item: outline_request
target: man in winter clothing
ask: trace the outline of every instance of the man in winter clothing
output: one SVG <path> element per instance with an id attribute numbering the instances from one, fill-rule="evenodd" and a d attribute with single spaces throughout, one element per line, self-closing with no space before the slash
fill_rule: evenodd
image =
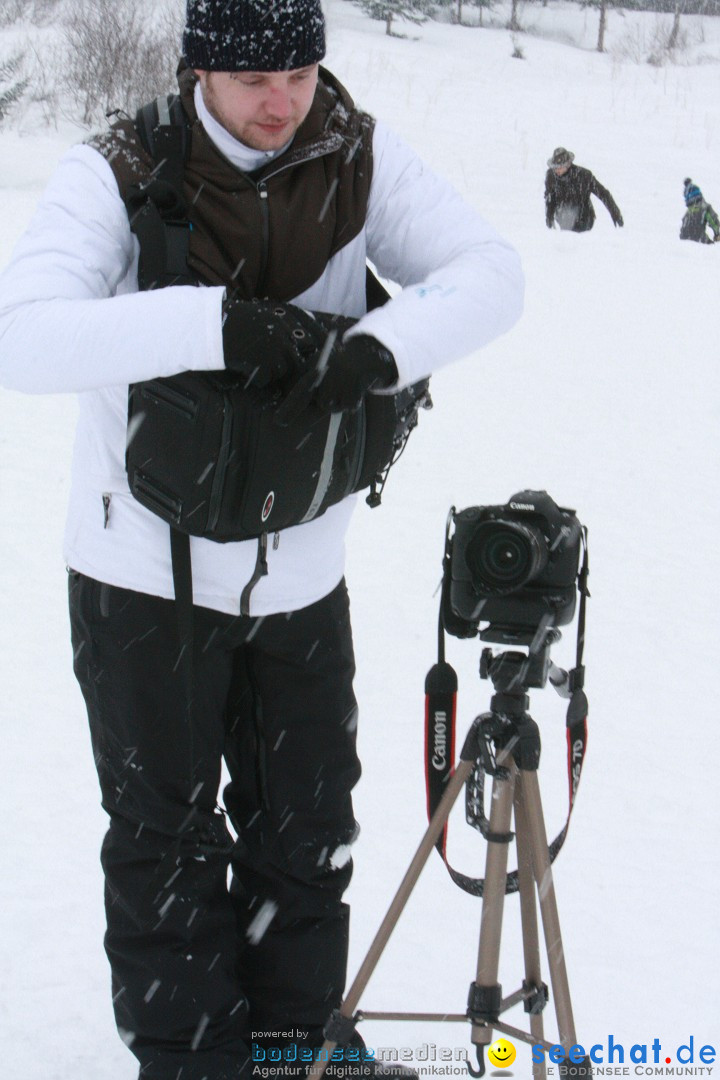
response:
<path id="1" fill-rule="evenodd" d="M 340 313 L 358 320 L 334 348 L 312 392 L 319 412 L 350 410 L 370 392 L 403 387 L 486 344 L 514 325 L 522 306 L 522 274 L 514 249 L 388 129 L 357 109 L 345 89 L 318 64 L 326 52 L 320 0 L 189 0 L 179 98 L 191 132 L 183 188 L 191 224 L 188 261 L 204 288 L 184 284 L 138 292 L 138 242 L 132 231 L 124 198 L 151 182 L 154 165 L 128 121 L 66 154 L 0 282 L 0 378 L 6 387 L 37 393 L 77 392 L 80 408 L 65 545 L 76 674 L 86 700 L 104 807 L 111 821 L 102 849 L 108 927 L 106 939 L 118 1028 L 139 1062 L 142 1080 L 236 1080 L 253 1075 L 249 1045 L 286 1047 L 288 1058 L 322 1042 L 322 1024 L 343 998 L 349 913 L 341 898 L 351 876 L 349 849 L 357 834 L 350 793 L 361 772 L 355 749 L 354 658 L 343 567 L 345 534 L 355 501 L 352 496 L 270 539 L 266 572 L 251 591 L 249 615 L 240 614 L 240 597 L 255 574 L 258 544 L 192 537 L 194 672 L 192 701 L 184 683 L 167 525 L 132 497 L 125 472 L 128 384 L 186 372 L 232 369 L 280 391 L 308 311 Z M 366 313 L 367 258 L 402 290 L 384 306 Z M 223 799 L 238 839 L 234 843 L 216 803 L 223 756 L 231 777 Z"/>
<path id="2" fill-rule="evenodd" d="M 555 223 L 560 229 L 582 232 L 592 229 L 595 221 L 595 212 L 589 196 L 594 195 L 600 199 L 607 209 L 615 226 L 624 226 L 623 217 L 609 191 L 600 184 L 590 170 L 573 164 L 574 154 L 559 146 L 547 163 L 549 167 L 546 174 L 545 187 L 546 225 L 551 229 Z"/>
<path id="3" fill-rule="evenodd" d="M 679 238 L 708 244 L 720 240 L 720 219 L 710 204 L 704 199 L 701 190 L 687 177 L 684 181 L 684 198 L 687 209 L 682 221 Z M 707 232 L 708 228 L 713 232 L 712 240 Z"/>

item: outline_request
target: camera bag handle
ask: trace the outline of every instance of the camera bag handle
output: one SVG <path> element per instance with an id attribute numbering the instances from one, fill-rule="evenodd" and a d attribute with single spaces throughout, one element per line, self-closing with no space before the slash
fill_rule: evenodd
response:
<path id="1" fill-rule="evenodd" d="M 456 672 L 445 659 L 445 630 L 443 622 L 443 606 L 441 601 L 438 638 L 438 662 L 430 669 L 425 682 L 426 701 L 425 714 L 425 767 L 428 821 L 432 819 L 454 769 L 456 710 L 458 683 Z M 569 799 L 567 818 L 562 830 L 548 846 L 551 863 L 555 860 L 565 842 L 576 798 L 586 751 L 588 703 L 584 688 L 585 669 L 583 661 L 587 599 L 591 596 L 588 589 L 589 561 L 587 528 L 582 526 L 583 558 L 577 581 L 579 596 L 576 656 L 576 666 L 567 673 L 551 663 L 549 680 L 560 695 L 569 699 L 566 718 L 567 756 Z M 436 847 L 454 883 L 471 895 L 483 897 L 484 879 L 472 878 L 454 869 L 447 859 L 447 822 L 436 843 Z M 478 802 L 482 806 L 484 770 L 480 761 L 469 782 L 473 784 L 473 806 Z M 519 891 L 518 873 L 516 869 L 506 875 L 506 895 Z M 468 823 L 479 829 L 485 820 L 468 805 L 467 812 Z M 448 533 L 444 561 L 450 558 Z"/>

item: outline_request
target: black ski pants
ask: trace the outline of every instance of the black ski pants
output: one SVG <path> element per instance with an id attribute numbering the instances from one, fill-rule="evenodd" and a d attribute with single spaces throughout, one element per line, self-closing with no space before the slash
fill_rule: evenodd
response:
<path id="1" fill-rule="evenodd" d="M 74 666 L 87 706 L 103 805 L 111 820 L 101 854 L 106 883 L 107 951 L 111 966 L 114 1008 L 120 1034 L 139 1060 L 142 1080 L 234 1080 L 252 1075 L 249 1041 L 278 1046 L 284 1040 L 271 1032 L 308 1031 L 308 1042 L 317 1041 L 324 1021 L 343 996 L 349 912 L 340 899 L 352 875 L 348 848 L 356 834 L 350 792 L 361 774 L 355 746 L 357 710 L 352 688 L 354 664 L 347 592 L 343 582 L 323 600 L 297 612 L 260 618 L 234 617 L 195 606 L 194 699 L 188 711 L 174 602 L 103 584 L 71 570 L 69 584 Z M 223 757 L 230 776 L 223 801 L 238 839 L 233 840 L 217 802 Z"/>

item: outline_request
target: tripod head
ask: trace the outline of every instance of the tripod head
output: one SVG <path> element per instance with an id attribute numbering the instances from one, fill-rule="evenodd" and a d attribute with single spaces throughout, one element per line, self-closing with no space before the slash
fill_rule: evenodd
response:
<path id="1" fill-rule="evenodd" d="M 493 627 L 479 633 L 482 640 L 528 644 L 528 654 L 512 650 L 496 654 L 489 648 L 482 650 L 479 668 L 480 678 L 492 680 L 495 692 L 491 700 L 490 712 L 477 719 L 474 726 L 498 740 L 504 730 L 503 742 L 507 742 L 510 729 L 516 732 L 522 726 L 523 738 L 527 738 L 529 729 L 537 731 L 537 727 L 527 713 L 529 702 L 527 691 L 531 688 L 543 689 L 549 680 L 560 696 L 571 698 L 574 675 L 554 664 L 550 658 L 550 647 L 561 639 L 561 633 L 556 627 L 547 627 L 520 633 L 500 627 Z M 539 732 L 536 737 L 538 763 L 539 761 Z"/>
<path id="2" fill-rule="evenodd" d="M 586 735 L 585 722 L 587 703 L 583 690 L 584 668 L 580 665 L 569 672 L 557 666 L 550 658 L 550 648 L 562 638 L 557 627 L 546 626 L 519 632 L 513 628 L 491 627 L 479 634 L 481 639 L 496 642 L 528 645 L 528 654 L 511 649 L 495 654 L 489 647 L 482 651 L 479 668 L 480 678 L 492 681 L 495 692 L 491 699 L 489 711 L 477 717 L 467 735 L 461 754 L 463 760 L 476 762 L 466 799 L 466 821 L 488 838 L 488 825 L 482 809 L 483 791 L 483 774 L 497 776 L 503 773 L 502 761 L 510 752 L 519 769 L 536 771 L 539 767 L 541 748 L 539 727 L 528 713 L 529 702 L 528 689 L 542 689 L 549 682 L 560 696 L 570 700 L 567 722 L 571 767 L 571 788 L 573 801 L 582 765 Z"/>
<path id="3" fill-rule="evenodd" d="M 490 701 L 490 710 L 476 717 L 466 737 L 460 759 L 474 764 L 466 786 L 466 822 L 481 833 L 487 842 L 508 843 L 513 837 L 512 833 L 502 836 L 493 834 L 484 811 L 485 777 L 504 778 L 508 776 L 507 759 L 512 758 L 519 770 L 538 771 L 541 754 L 540 728 L 528 713 L 529 701 L 528 688 L 544 688 L 548 679 L 551 662 L 549 656 L 551 645 L 560 638 L 560 633 L 554 628 L 541 635 L 528 635 L 529 652 L 504 651 L 496 655 L 491 649 L 483 649 L 480 661 L 480 679 L 491 679 L 495 692 Z M 496 640 L 499 634 L 493 629 L 490 640 Z"/>
<path id="4" fill-rule="evenodd" d="M 544 688 L 554 666 L 550 659 L 550 647 L 561 639 L 561 632 L 556 628 L 545 625 L 536 630 L 516 631 L 501 627 L 492 627 L 480 632 L 480 640 L 529 646 L 527 655 L 516 651 L 506 651 L 495 655 L 491 649 L 484 649 L 481 655 L 479 672 L 481 679 L 491 679 L 496 691 L 523 693 L 530 688 Z"/>

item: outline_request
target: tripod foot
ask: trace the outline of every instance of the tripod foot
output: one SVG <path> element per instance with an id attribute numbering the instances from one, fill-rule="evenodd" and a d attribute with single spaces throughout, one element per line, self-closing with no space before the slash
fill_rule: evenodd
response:
<path id="1" fill-rule="evenodd" d="M 349 1045 L 356 1031 L 356 1027 L 361 1015 L 357 1013 L 351 1017 L 345 1016 L 340 1009 L 334 1009 L 324 1026 L 323 1033 L 325 1039 L 341 1047 Z"/>
<path id="2" fill-rule="evenodd" d="M 561 1080 L 585 1080 L 593 1076 L 590 1058 L 586 1057 L 579 1062 L 575 1062 L 570 1059 L 566 1059 L 559 1065 L 558 1074 Z"/>
<path id="3" fill-rule="evenodd" d="M 484 1077 L 485 1073 L 484 1048 L 481 1046 L 476 1046 L 476 1054 L 478 1062 L 478 1069 L 475 1069 L 470 1062 L 469 1058 L 466 1058 L 466 1064 L 469 1074 L 476 1078 Z"/>

